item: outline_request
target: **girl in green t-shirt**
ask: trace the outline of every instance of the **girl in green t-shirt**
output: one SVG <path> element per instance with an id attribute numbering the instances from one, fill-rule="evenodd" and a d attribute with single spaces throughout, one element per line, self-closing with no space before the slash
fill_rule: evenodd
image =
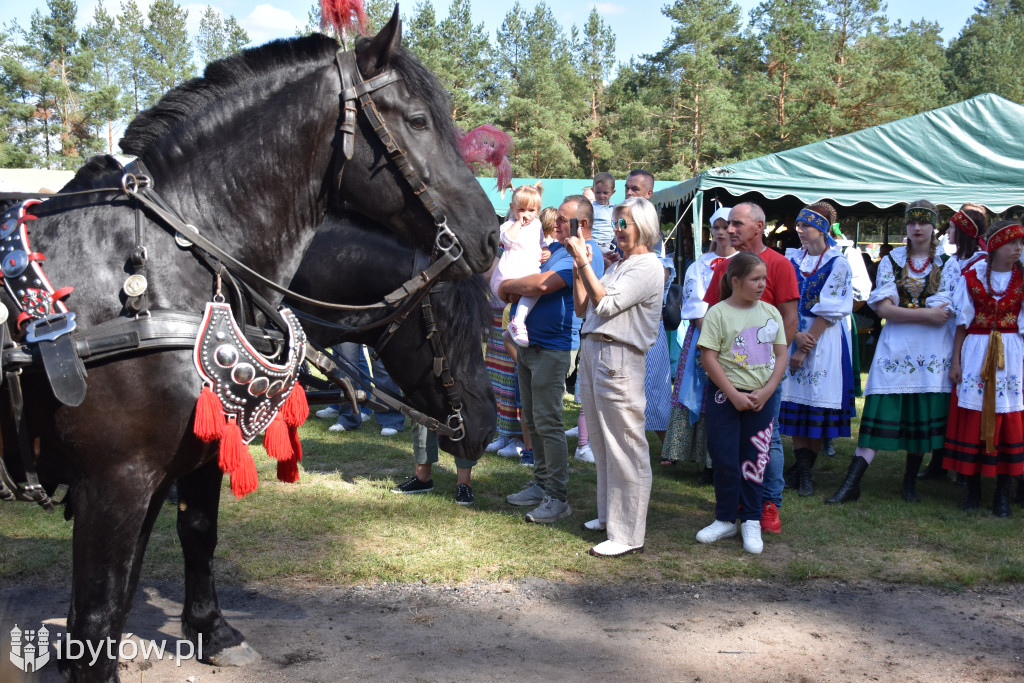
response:
<path id="1" fill-rule="evenodd" d="M 702 350 L 701 361 L 709 379 L 705 404 L 709 452 L 713 463 L 716 500 L 716 521 L 696 534 L 699 542 L 708 543 L 736 535 L 738 516 L 745 551 L 759 554 L 763 548 L 761 537 L 761 487 L 769 456 L 773 418 L 779 405 L 775 391 L 786 372 L 787 348 L 781 315 L 776 308 L 759 300 L 766 285 L 766 266 L 755 254 L 741 253 L 733 257 L 721 282 L 721 302 L 710 309 L 705 317 L 698 343 Z"/>

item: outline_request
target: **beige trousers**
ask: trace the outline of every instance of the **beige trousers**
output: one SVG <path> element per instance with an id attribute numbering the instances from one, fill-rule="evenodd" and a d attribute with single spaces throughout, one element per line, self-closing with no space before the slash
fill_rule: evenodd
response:
<path id="1" fill-rule="evenodd" d="M 645 394 L 644 390 L 645 354 L 631 346 L 589 334 L 581 343 L 579 376 L 581 398 L 587 409 L 587 425 L 597 472 L 597 500 L 598 520 L 606 526 L 608 540 L 634 547 L 644 545 L 646 520 L 652 482 L 649 448 L 645 432 Z"/>

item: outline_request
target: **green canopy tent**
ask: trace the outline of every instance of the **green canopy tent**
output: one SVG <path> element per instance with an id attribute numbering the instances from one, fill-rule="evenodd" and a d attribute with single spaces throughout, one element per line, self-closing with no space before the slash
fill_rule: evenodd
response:
<path id="1" fill-rule="evenodd" d="M 840 213 L 859 215 L 892 211 L 892 207 L 923 198 L 954 209 L 966 201 L 982 204 L 996 214 L 1024 201 L 1024 107 L 992 94 L 984 94 L 962 102 L 827 140 L 722 167 L 711 168 L 698 176 L 654 194 L 652 201 L 662 210 L 675 207 L 677 221 L 690 208 L 694 239 L 694 257 L 698 256 L 702 223 L 718 199 L 725 205 L 746 201 L 760 202 L 770 214 L 796 213 L 803 204 L 826 199 L 849 209 Z"/>

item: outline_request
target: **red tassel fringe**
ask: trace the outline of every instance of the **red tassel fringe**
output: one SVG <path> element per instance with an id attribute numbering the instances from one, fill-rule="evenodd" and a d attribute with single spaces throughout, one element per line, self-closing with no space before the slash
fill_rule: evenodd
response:
<path id="1" fill-rule="evenodd" d="M 195 435 L 201 440 L 208 443 L 215 441 L 219 438 L 225 426 L 225 422 L 222 404 L 219 399 L 212 391 L 208 384 L 204 386 L 197 400 L 193 430 Z"/>
<path id="2" fill-rule="evenodd" d="M 294 458 L 288 460 L 278 461 L 277 468 L 277 479 L 286 483 L 296 483 L 299 479 L 298 460 Z"/>
<path id="3" fill-rule="evenodd" d="M 289 460 L 293 457 L 293 452 L 290 440 L 289 429 L 282 418 L 280 411 L 265 431 L 264 440 L 264 446 L 269 456 L 280 462 Z"/>
<path id="4" fill-rule="evenodd" d="M 248 451 L 248 446 L 243 442 L 241 431 L 234 418 L 229 419 L 221 434 L 219 452 L 219 466 L 223 472 L 232 474 L 242 465 L 244 460 L 252 460 L 251 456 Z"/>
<path id="5" fill-rule="evenodd" d="M 309 407 L 305 391 L 301 384 L 296 382 L 281 409 L 280 414 L 286 424 L 290 427 L 296 428 L 305 422 L 309 415 Z"/>
<path id="6" fill-rule="evenodd" d="M 289 427 L 289 437 L 291 444 L 295 461 L 298 462 L 302 460 L 303 452 L 301 442 L 298 435 L 297 428 L 293 427 Z"/>
<path id="7" fill-rule="evenodd" d="M 256 490 L 258 486 L 258 475 L 255 464 L 252 457 L 247 453 L 239 462 L 239 467 L 231 473 L 231 488 L 233 493 L 236 497 L 241 498 Z"/>

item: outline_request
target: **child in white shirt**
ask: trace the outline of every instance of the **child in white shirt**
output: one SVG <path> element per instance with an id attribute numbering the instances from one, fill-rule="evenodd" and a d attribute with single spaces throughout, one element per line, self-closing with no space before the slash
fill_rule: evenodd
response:
<path id="1" fill-rule="evenodd" d="M 542 252 L 547 246 L 541 223 L 538 217 L 541 207 L 541 189 L 532 185 L 524 185 L 514 190 L 510 206 L 511 218 L 500 227 L 500 238 L 504 251 L 491 278 L 491 288 L 496 296 L 500 285 L 504 280 L 523 277 L 540 272 Z M 537 301 L 537 297 L 521 297 L 514 317 L 510 322 L 506 333 L 518 346 L 528 346 L 529 342 L 525 319 Z"/>

